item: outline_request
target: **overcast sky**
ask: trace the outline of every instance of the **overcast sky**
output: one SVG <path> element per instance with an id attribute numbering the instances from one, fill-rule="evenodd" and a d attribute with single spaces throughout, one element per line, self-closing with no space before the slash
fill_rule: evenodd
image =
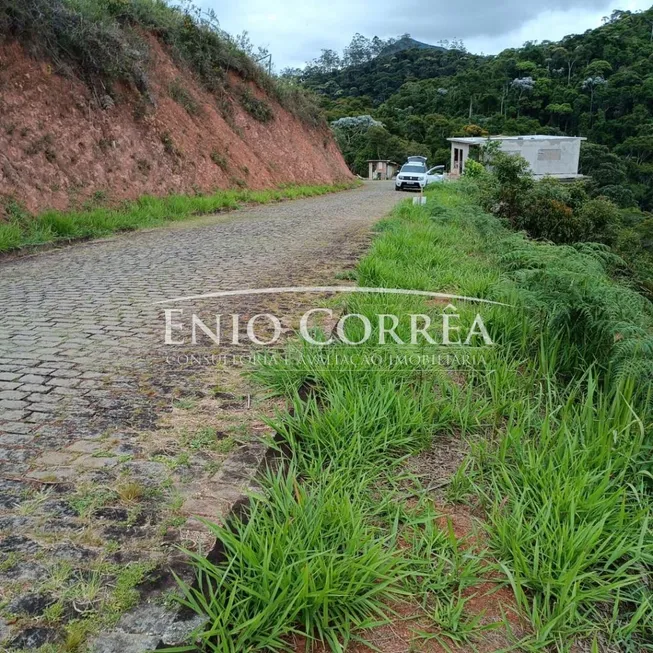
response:
<path id="1" fill-rule="evenodd" d="M 434 44 L 443 39 L 462 39 L 469 51 L 476 53 L 494 54 L 505 48 L 521 46 L 527 40 L 557 40 L 570 33 L 580 33 L 601 24 L 601 19 L 615 9 L 642 10 L 651 6 L 651 0 L 550 0 L 543 2 L 528 0 L 388 0 L 371 2 L 366 0 L 249 0 L 228 3 L 218 0 L 200 0 L 201 5 L 215 10 L 222 28 L 233 35 L 248 30 L 252 43 L 270 48 L 277 70 L 289 66 L 300 66 L 319 55 L 322 48 L 329 48 L 341 51 L 355 33 L 386 38 L 408 32 L 416 39 Z"/>

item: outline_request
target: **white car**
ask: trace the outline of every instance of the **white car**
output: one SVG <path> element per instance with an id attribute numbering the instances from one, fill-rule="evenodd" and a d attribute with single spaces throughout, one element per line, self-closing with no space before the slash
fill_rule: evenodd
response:
<path id="1" fill-rule="evenodd" d="M 444 181 L 444 166 L 442 165 L 427 170 L 425 163 L 417 162 L 413 162 L 409 157 L 409 162 L 403 165 L 395 180 L 395 191 L 401 191 L 405 189 L 421 190 L 431 183 L 436 183 Z"/>

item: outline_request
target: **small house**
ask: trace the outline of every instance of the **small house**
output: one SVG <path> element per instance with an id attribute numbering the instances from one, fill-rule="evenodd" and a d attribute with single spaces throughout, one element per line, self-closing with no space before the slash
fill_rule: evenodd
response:
<path id="1" fill-rule="evenodd" d="M 465 163 L 474 149 L 484 147 L 489 142 L 498 142 L 501 151 L 511 154 L 519 154 L 528 162 L 532 173 L 535 178 L 549 176 L 563 180 L 573 180 L 583 177 L 578 173 L 581 142 L 586 139 L 582 137 L 535 135 L 519 136 L 459 137 L 447 138 L 451 145 L 451 159 L 450 176 L 455 178 L 463 173 L 465 167 Z"/>
<path id="2" fill-rule="evenodd" d="M 393 178 L 397 170 L 397 163 L 389 160 L 368 160 L 368 165 L 369 171 L 368 178 L 371 180 L 388 180 Z"/>

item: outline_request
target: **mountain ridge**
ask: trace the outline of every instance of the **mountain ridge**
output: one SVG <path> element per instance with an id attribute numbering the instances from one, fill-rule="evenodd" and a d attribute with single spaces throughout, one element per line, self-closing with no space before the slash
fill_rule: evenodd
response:
<path id="1" fill-rule="evenodd" d="M 378 55 L 380 57 L 390 56 L 399 52 L 406 50 L 416 49 L 419 50 L 431 49 L 438 50 L 444 50 L 445 48 L 435 45 L 419 41 L 409 36 L 405 36 L 384 48 Z"/>

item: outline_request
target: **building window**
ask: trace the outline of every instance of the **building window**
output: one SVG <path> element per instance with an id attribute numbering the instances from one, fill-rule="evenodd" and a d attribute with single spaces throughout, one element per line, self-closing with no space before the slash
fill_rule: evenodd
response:
<path id="1" fill-rule="evenodd" d="M 538 150 L 538 161 L 557 161 L 561 160 L 561 149 L 545 149 L 543 148 Z"/>

